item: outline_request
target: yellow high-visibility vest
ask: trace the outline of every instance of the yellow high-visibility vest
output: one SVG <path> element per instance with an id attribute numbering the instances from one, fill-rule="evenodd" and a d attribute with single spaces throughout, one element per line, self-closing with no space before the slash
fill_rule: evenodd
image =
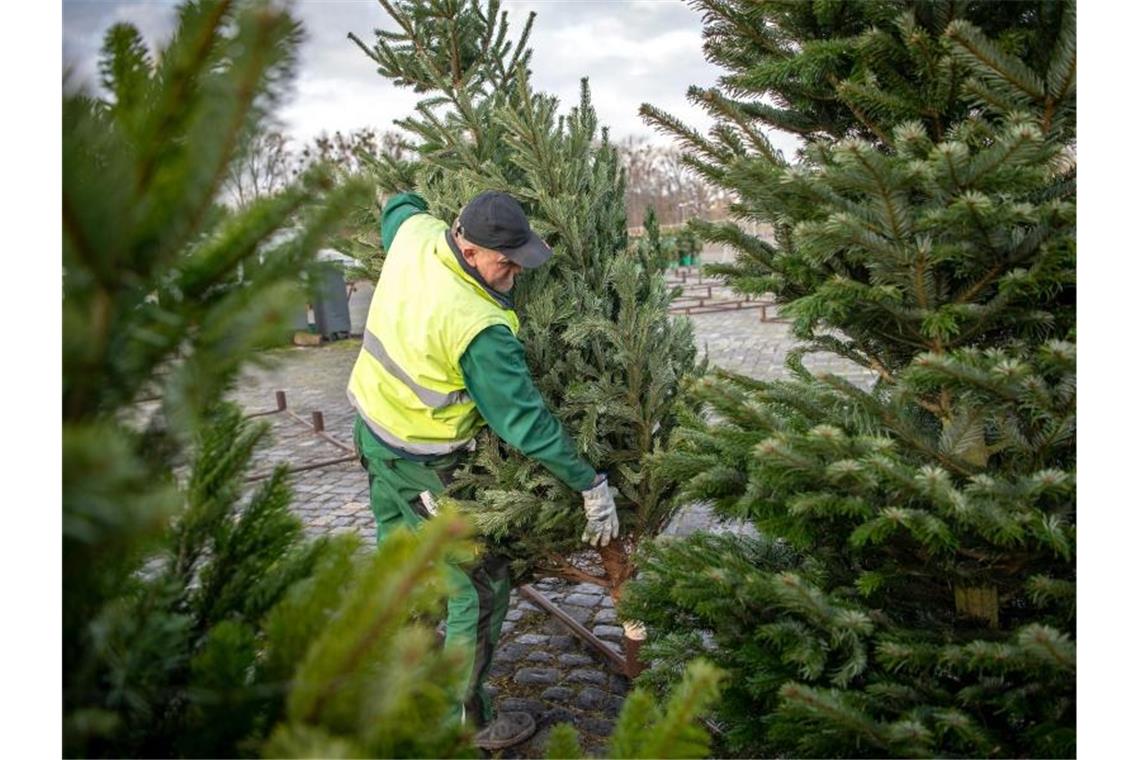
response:
<path id="1" fill-rule="evenodd" d="M 484 422 L 466 388 L 459 362 L 473 338 L 489 326 L 504 324 L 516 335 L 520 325 L 515 310 L 502 306 L 460 266 L 445 237 L 447 224 L 423 212 L 403 221 L 389 249 L 369 309 L 362 348 L 351 373 L 347 390 L 348 398 L 372 432 L 389 447 L 416 455 L 443 455 L 467 446 Z"/>

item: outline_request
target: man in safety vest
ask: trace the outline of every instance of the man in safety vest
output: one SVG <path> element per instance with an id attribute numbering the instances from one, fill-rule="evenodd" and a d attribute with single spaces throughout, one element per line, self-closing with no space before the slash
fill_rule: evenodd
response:
<path id="1" fill-rule="evenodd" d="M 543 264 L 553 252 L 531 229 L 521 205 L 507 193 L 491 191 L 476 196 L 464 207 L 452 228 L 428 214 L 426 201 L 412 192 L 395 196 L 384 206 L 380 233 L 386 257 L 368 314 L 362 349 L 351 373 L 347 394 L 357 413 L 354 438 L 369 477 L 371 507 L 376 518 L 378 542 L 399 524 L 415 527 L 435 513 L 435 499 L 473 447 L 476 431 L 486 423 L 506 442 L 542 464 L 569 487 L 583 494 L 586 525 L 583 541 L 605 547 L 619 530 L 614 500 L 605 478 L 579 455 L 557 419 L 549 412 L 528 370 L 510 294 L 519 271 Z M 535 730 L 533 718 L 523 713 L 504 714 L 492 722 L 493 708 L 483 686 L 506 611 L 511 585 L 506 561 L 486 554 L 475 567 L 448 566 L 453 588 L 448 600 L 446 647 L 459 647 L 468 657 L 469 676 L 463 714 L 481 729 L 475 743 L 489 751 L 524 742 Z"/>

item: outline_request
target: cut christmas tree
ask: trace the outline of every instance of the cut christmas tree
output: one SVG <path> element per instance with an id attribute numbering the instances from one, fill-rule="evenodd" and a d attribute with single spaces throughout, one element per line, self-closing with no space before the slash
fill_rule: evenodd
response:
<path id="1" fill-rule="evenodd" d="M 804 347 L 790 356 L 791 381 L 759 381 L 719 373 L 698 388 L 704 409 L 680 425 L 659 461 L 662 470 L 687 480 L 685 495 L 712 500 L 721 514 L 751 520 L 759 538 L 703 537 L 648 547 L 642 575 L 625 596 L 623 612 L 649 623 L 653 678 L 668 681 L 679 664 L 700 651 L 729 671 L 721 714 L 731 752 L 809 756 L 1070 756 L 1075 753 L 1075 11 L 1073 2 L 909 2 L 805 3 L 710 1 L 696 3 L 705 16 L 705 53 L 728 70 L 716 88 L 688 91 L 717 121 L 706 136 L 648 105 L 642 114 L 683 143 L 687 164 L 736 197 L 733 222 L 691 224 L 704 239 L 726 243 L 739 251 L 735 264 L 715 267 L 740 293 L 772 293 Z M 861 387 L 832 375 L 813 376 L 801 362 L 808 351 L 830 352 L 864 366 L 873 379 Z M 765 133 L 773 128 L 797 135 L 804 145 L 793 163 L 773 149 Z M 774 244 L 744 233 L 746 221 L 773 225 Z"/>
<path id="2" fill-rule="evenodd" d="M 646 470 L 646 458 L 661 447 L 675 426 L 680 388 L 696 370 L 691 325 L 667 316 L 670 297 L 657 262 L 640 257 L 628 246 L 623 197 L 624 176 L 616 152 L 598 123 L 584 79 L 579 104 L 560 116 L 556 99 L 533 89 L 529 76 L 531 13 L 518 39 L 510 41 L 506 13 L 499 14 L 499 2 L 416 3 L 380 1 L 398 29 L 378 32 L 372 47 L 352 37 L 377 65 L 382 76 L 425 95 L 413 115 L 396 123 L 417 138 L 415 188 L 406 186 L 400 172 L 379 172 L 378 180 L 388 193 L 414 189 L 427 199 L 432 213 L 450 222 L 469 198 L 489 188 L 508 192 L 521 201 L 535 230 L 554 248 L 550 263 L 521 277 L 513 293 L 522 326 L 519 334 L 533 375 L 547 403 L 592 464 L 609 475 L 619 509 L 621 536 L 598 553 L 582 550 L 582 498 L 535 463 L 512 451 L 488 432 L 481 439 L 473 465 L 457 479 L 456 495 L 465 500 L 484 538 L 512 560 L 516 577 L 551 575 L 604 586 L 616 599 L 634 571 L 633 552 L 641 538 L 658 534 L 676 508 L 676 481 L 667 474 Z"/>

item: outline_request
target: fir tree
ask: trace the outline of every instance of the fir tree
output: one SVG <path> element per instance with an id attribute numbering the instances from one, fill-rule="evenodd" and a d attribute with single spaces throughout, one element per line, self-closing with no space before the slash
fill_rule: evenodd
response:
<path id="1" fill-rule="evenodd" d="M 179 6 L 177 30 L 168 46 L 153 57 L 135 27 L 122 23 L 108 30 L 101 65 L 107 100 L 80 93 L 65 95 L 63 106 L 63 734 L 65 755 L 151 756 L 452 755 L 467 751 L 458 725 L 445 722 L 458 688 L 455 664 L 432 650 L 433 630 L 417 620 L 433 616 L 445 596 L 436 562 L 448 552 L 465 550 L 465 521 L 449 513 L 418 537 L 397 533 L 378 554 L 362 554 L 356 538 L 304 541 L 299 522 L 288 513 L 289 489 L 281 470 L 251 492 L 243 486 L 250 459 L 264 432 L 221 401 L 243 365 L 289 330 L 287 314 L 304 298 L 300 285 L 322 241 L 367 191 L 359 182 L 334 186 L 325 167 L 316 167 L 297 183 L 236 213 L 219 206 L 226 175 L 291 76 L 301 28 L 281 8 L 263 3 L 192 2 Z"/>
<path id="2" fill-rule="evenodd" d="M 535 229 L 556 251 L 551 263 L 522 277 L 513 293 L 522 323 L 520 334 L 532 373 L 545 399 L 587 457 L 617 488 L 622 537 L 601 550 L 602 574 L 581 569 L 569 560 L 583 549 L 581 498 L 540 467 L 487 434 L 481 440 L 474 466 L 457 480 L 460 495 L 473 503 L 472 514 L 483 535 L 513 560 L 517 575 L 535 572 L 601 584 L 617 595 L 634 570 L 630 553 L 642 536 L 657 534 L 675 507 L 676 482 L 666 474 L 648 472 L 645 457 L 661 446 L 675 425 L 679 387 L 694 370 L 695 351 L 689 323 L 670 320 L 667 310 L 671 297 L 656 266 L 642 261 L 627 245 L 622 168 L 604 127 L 600 132 L 585 80 L 578 106 L 559 116 L 556 98 L 533 90 L 529 76 L 531 14 L 517 40 L 509 40 L 507 20 L 496 2 L 417 3 L 380 1 L 398 29 L 378 32 L 372 47 L 351 36 L 376 64 L 381 75 L 425 95 L 414 115 L 396 123 L 418 139 L 415 189 L 426 197 L 435 216 L 451 221 L 469 198 L 488 188 L 509 192 L 521 201 Z M 401 174 L 380 172 L 378 180 L 388 192 L 412 189 Z"/>
<path id="3" fill-rule="evenodd" d="M 730 671 L 722 710 L 736 751 L 813 756 L 1072 756 L 1075 746 L 1075 12 L 1072 2 L 921 2 L 797 3 L 703 1 L 706 54 L 729 70 L 717 88 L 689 90 L 717 121 L 705 136 L 648 105 L 642 111 L 651 122 L 682 140 L 688 165 L 735 196 L 736 219 L 772 224 L 774 244 L 747 235 L 736 222 L 692 225 L 705 239 L 728 243 L 739 251 L 735 264 L 716 267 L 740 293 L 773 293 L 805 347 L 788 357 L 793 380 L 766 383 L 720 373 L 696 389 L 706 412 L 686 419 L 659 465 L 688 481 L 686 495 L 713 500 L 721 514 L 751 519 L 760 539 L 700 537 L 650 548 L 642 578 L 627 593 L 625 613 L 649 622 L 659 679 L 698 650 Z M 826 351 L 851 359 L 874 374 L 867 390 L 830 375 L 814 377 L 801 364 L 804 351 Z M 805 144 L 795 164 L 773 150 L 763 131 L 775 128 L 798 134 Z"/>
<path id="4" fill-rule="evenodd" d="M 648 206 L 644 215 L 644 236 L 638 241 L 639 253 L 642 257 L 642 266 L 648 268 L 665 269 L 670 262 L 670 257 L 662 238 L 660 227 L 654 207 Z"/>

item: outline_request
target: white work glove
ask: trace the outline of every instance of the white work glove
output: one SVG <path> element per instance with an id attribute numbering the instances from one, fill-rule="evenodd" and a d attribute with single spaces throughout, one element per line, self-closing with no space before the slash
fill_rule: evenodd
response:
<path id="1" fill-rule="evenodd" d="M 606 547 L 611 540 L 619 535 L 619 526 L 614 499 L 604 474 L 599 474 L 598 480 L 592 488 L 582 492 L 586 519 L 586 528 L 582 536 L 582 541 L 596 547 Z"/>

